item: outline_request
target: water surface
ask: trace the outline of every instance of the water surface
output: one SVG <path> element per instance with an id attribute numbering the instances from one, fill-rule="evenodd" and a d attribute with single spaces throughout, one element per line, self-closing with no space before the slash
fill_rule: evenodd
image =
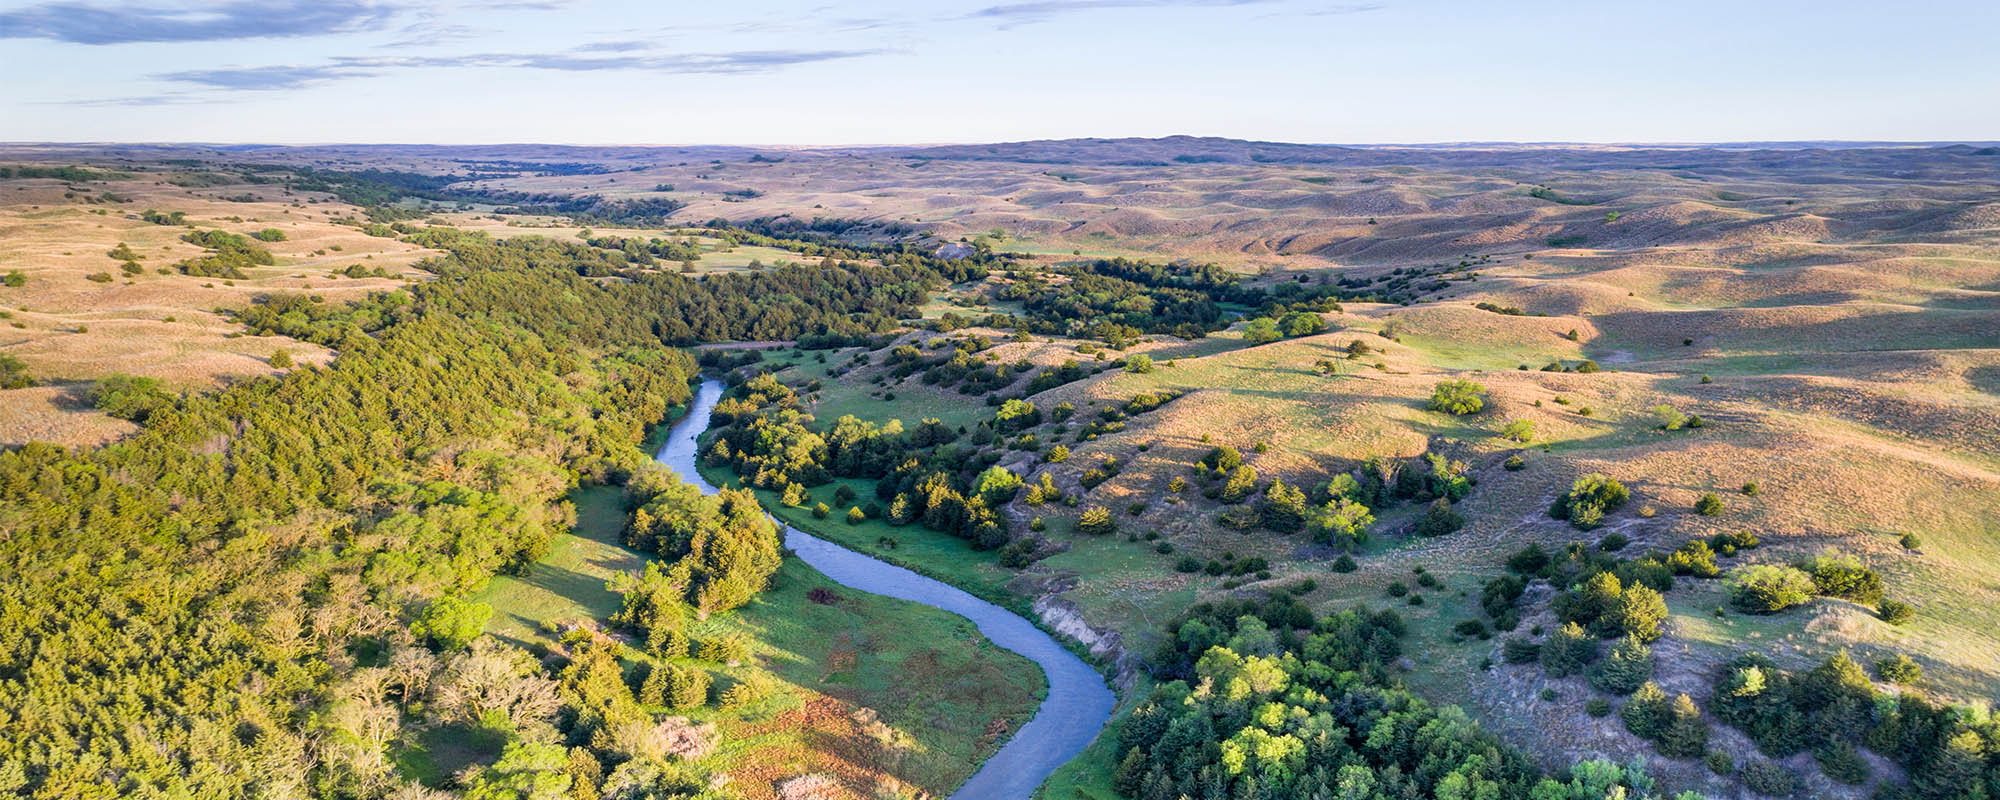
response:
<path id="1" fill-rule="evenodd" d="M 1034 661 L 1045 672 L 1049 692 L 1034 717 L 951 796 L 959 800 L 1026 800 L 1055 769 L 1072 759 L 1093 741 L 1113 711 L 1115 698 L 1098 673 L 1031 622 L 1007 610 L 947 584 L 832 543 L 782 524 L 786 547 L 811 566 L 844 586 L 939 608 L 969 619 L 994 644 Z M 687 415 L 677 423 L 655 458 L 706 493 L 717 491 L 696 471 L 697 438 L 705 431 L 723 387 L 718 380 L 703 381 Z"/>

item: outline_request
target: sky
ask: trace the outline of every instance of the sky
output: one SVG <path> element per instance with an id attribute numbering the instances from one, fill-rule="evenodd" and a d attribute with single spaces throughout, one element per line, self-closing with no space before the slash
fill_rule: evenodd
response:
<path id="1" fill-rule="evenodd" d="M 460 0 L 443 3 L 372 0 L 72 1 L 0 3 L 0 141 L 294 143 L 845 144 L 984 142 L 1049 138 L 1196 135 L 1313 143 L 1400 143 L 1477 141 L 1688 142 L 1807 140 L 2000 140 L 2000 1 L 1869 2 L 1774 0 L 1643 2 L 1216 0 L 803 0 Z"/>

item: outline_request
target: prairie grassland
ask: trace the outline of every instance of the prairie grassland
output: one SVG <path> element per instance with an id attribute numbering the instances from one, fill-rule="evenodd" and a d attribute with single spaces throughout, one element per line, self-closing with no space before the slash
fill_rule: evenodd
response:
<path id="1" fill-rule="evenodd" d="M 209 390 L 237 378 L 272 373 L 268 359 L 280 349 L 298 363 L 322 363 L 332 356 L 322 347 L 292 340 L 246 337 L 216 310 L 250 304 L 258 295 L 275 291 L 306 293 L 334 302 L 401 285 L 428 274 L 407 267 L 429 252 L 393 239 L 372 237 L 331 220 L 357 215 L 360 210 L 325 197 L 260 185 L 223 186 L 193 190 L 156 182 L 143 173 L 133 178 L 88 184 L 88 194 L 53 179 L 17 179 L 0 182 L 0 274 L 19 270 L 24 285 L 0 288 L 0 352 L 20 358 L 42 386 L 9 391 L 0 407 L 0 443 L 17 444 L 31 440 L 82 445 L 107 442 L 131 430 L 127 423 L 88 411 L 82 399 L 85 383 L 117 372 L 159 378 L 177 390 Z M 284 231 L 285 240 L 260 244 L 277 256 L 278 265 L 248 269 L 244 281 L 179 275 L 170 265 L 204 250 L 179 238 L 191 230 L 217 229 L 244 234 L 268 228 Z M 185 212 L 189 227 L 151 224 L 137 217 L 145 210 Z M 108 253 L 122 243 L 138 254 L 141 271 L 129 275 Z M 349 278 L 339 272 L 357 264 L 370 272 L 379 267 L 391 277 Z M 106 191 L 123 201 L 97 200 Z"/>

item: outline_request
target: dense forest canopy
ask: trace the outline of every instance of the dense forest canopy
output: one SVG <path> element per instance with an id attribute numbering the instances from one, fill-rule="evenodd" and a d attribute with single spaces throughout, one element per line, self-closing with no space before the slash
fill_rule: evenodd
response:
<path id="1" fill-rule="evenodd" d="M 333 363 L 242 383 L 215 394 L 153 398 L 139 434 L 110 447 L 83 451 L 33 444 L 0 455 L 0 715 L 0 790 L 39 797 L 380 795 L 394 787 L 378 725 L 350 718 L 356 703 L 385 715 L 384 695 L 353 696 L 351 679 L 422 639 L 448 648 L 466 616 L 457 599 L 496 573 L 524 568 L 573 520 L 563 495 L 578 482 L 621 482 L 645 461 L 638 445 L 649 426 L 688 399 L 694 361 L 666 344 L 868 332 L 892 326 L 946 279 L 915 257 L 887 266 L 794 267 L 698 280 L 667 274 L 600 280 L 618 270 L 590 245 L 527 237 L 504 241 L 433 227 L 410 237 L 449 252 L 422 265 L 439 279 L 342 307 L 281 294 L 237 312 L 252 333 L 288 335 L 339 349 Z M 655 536 L 653 548 L 675 562 L 689 602 L 703 609 L 736 606 L 768 576 L 776 548 L 770 530 L 723 522 Z M 564 735 L 583 742 L 621 717 L 603 708 L 595 729 L 571 719 Z M 409 688 L 390 692 L 407 703 L 418 696 Z"/>

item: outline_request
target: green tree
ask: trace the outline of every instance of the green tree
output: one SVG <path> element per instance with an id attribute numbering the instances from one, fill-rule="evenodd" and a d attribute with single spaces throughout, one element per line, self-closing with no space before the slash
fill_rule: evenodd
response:
<path id="1" fill-rule="evenodd" d="M 1304 491 L 1288 485 L 1281 479 L 1274 479 L 1266 489 L 1258 508 L 1261 524 L 1267 529 L 1281 533 L 1297 532 L 1304 524 L 1309 511 L 1309 505 Z"/>
<path id="2" fill-rule="evenodd" d="M 1596 658 L 1597 640 L 1574 622 L 1566 623 L 1548 637 L 1540 649 L 1540 662 L 1545 672 L 1551 677 L 1559 678 L 1582 672 L 1587 665 Z"/>
<path id="3" fill-rule="evenodd" d="M 1461 378 L 1436 383 L 1429 404 L 1430 410 L 1462 416 L 1476 413 L 1484 408 L 1484 396 L 1488 390 L 1483 385 L 1468 379 Z"/>
<path id="4" fill-rule="evenodd" d="M 1217 491 L 1215 498 L 1226 504 L 1236 504 L 1242 502 L 1255 492 L 1258 476 L 1254 468 L 1246 464 L 1238 464 L 1234 469 L 1230 470 L 1226 478 Z"/>
<path id="5" fill-rule="evenodd" d="M 567 800 L 572 780 L 569 774 L 567 753 L 561 746 L 516 739 L 508 743 L 497 761 L 477 772 L 465 785 L 464 797 L 468 800 Z"/>
<path id="6" fill-rule="evenodd" d="M 89 393 L 88 399 L 92 406 L 114 417 L 144 423 L 156 412 L 174 405 L 175 399 L 164 391 L 158 379 L 126 375 L 111 375 L 100 380 Z"/>
<path id="7" fill-rule="evenodd" d="M 1261 345 L 1277 341 L 1284 337 L 1275 320 L 1265 317 L 1259 317 L 1249 321 L 1243 329 L 1243 337 L 1245 341 L 1253 345 Z"/>
<path id="8" fill-rule="evenodd" d="M 1702 756 L 1706 752 L 1709 739 L 1708 727 L 1695 703 L 1689 695 L 1683 693 L 1676 696 L 1672 702 L 1666 727 L 1660 732 L 1658 748 L 1663 755 L 1675 758 L 1694 758 Z"/>
<path id="9" fill-rule="evenodd" d="M 1704 493 L 1697 501 L 1694 506 L 1696 513 L 1705 516 L 1713 516 L 1721 513 L 1725 508 L 1725 503 L 1719 496 L 1713 493 Z"/>
<path id="10" fill-rule="evenodd" d="M 1123 369 L 1126 373 L 1145 374 L 1155 371 L 1155 366 L 1151 357 L 1144 354 L 1136 354 L 1127 356 Z"/>
<path id="11" fill-rule="evenodd" d="M 1632 694 L 1620 712 L 1620 717 L 1628 731 L 1641 738 L 1652 740 L 1658 739 L 1673 721 L 1673 710 L 1665 693 L 1653 681 L 1646 681 Z"/>
<path id="12" fill-rule="evenodd" d="M 456 597 L 445 597 L 431 603 L 412 625 L 411 630 L 418 638 L 431 640 L 442 650 L 461 650 L 482 633 L 493 612 L 489 604 L 474 602 L 468 602 Z"/>
<path id="13" fill-rule="evenodd" d="M 1733 603 L 1743 610 L 1759 614 L 1776 612 L 1806 602 L 1812 596 L 1815 586 L 1810 576 L 1794 567 L 1762 564 L 1739 567 L 1731 572 L 1730 579 Z"/>
<path id="14" fill-rule="evenodd" d="M 1463 527 L 1464 519 L 1453 507 L 1448 498 L 1440 497 L 1431 502 L 1417 524 L 1416 533 L 1423 537 L 1436 537 L 1454 533 Z"/>
<path id="15" fill-rule="evenodd" d="M 1607 693 L 1618 695 L 1627 695 L 1652 678 L 1654 666 L 1652 651 L 1648 644 L 1637 636 L 1627 635 L 1602 659 L 1590 668 L 1588 675 L 1591 685 Z"/>
<path id="16" fill-rule="evenodd" d="M 1082 533 L 1094 536 L 1102 536 L 1116 532 L 1116 523 L 1114 517 L 1108 509 L 1100 506 L 1092 506 L 1082 511 L 1077 521 L 1077 530 Z"/>
<path id="17" fill-rule="evenodd" d="M 293 366 L 294 362 L 288 351 L 278 350 L 273 352 L 268 362 L 271 367 L 275 369 L 287 369 Z"/>

